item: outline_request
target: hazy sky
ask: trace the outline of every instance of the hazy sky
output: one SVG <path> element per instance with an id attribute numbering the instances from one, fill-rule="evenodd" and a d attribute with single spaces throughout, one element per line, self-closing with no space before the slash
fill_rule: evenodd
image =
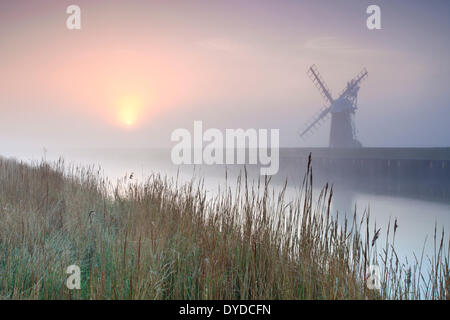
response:
<path id="1" fill-rule="evenodd" d="M 306 74 L 308 67 L 315 63 L 335 97 L 364 66 L 368 69 L 369 77 L 361 86 L 356 122 L 359 140 L 366 146 L 450 146 L 450 39 L 450 1 L 377 0 L 269 1 L 191 1 L 111 1 L 101 0 L 45 1 L 1 0 L 0 6 L 0 144 L 3 149 L 37 147 L 138 147 L 171 146 L 170 133 L 177 128 L 192 129 L 194 120 L 203 120 L 205 128 L 280 128 L 281 146 L 323 146 L 328 144 L 329 123 L 305 142 L 297 136 L 298 129 L 324 105 L 323 100 Z M 369 31 L 366 26 L 366 9 L 371 3 L 381 6 L 382 30 Z M 70 31 L 66 27 L 66 6 L 77 3 L 81 8 L 82 29 Z"/>

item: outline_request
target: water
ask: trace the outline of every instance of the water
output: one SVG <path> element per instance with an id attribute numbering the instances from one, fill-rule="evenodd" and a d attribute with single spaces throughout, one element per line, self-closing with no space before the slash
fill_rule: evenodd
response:
<path id="1" fill-rule="evenodd" d="M 374 224 L 382 228 L 380 237 L 377 243 L 379 249 L 384 247 L 386 230 L 390 220 L 392 232 L 393 220 L 397 218 L 399 226 L 395 240 L 397 255 L 404 261 L 414 261 L 413 251 L 419 259 L 423 249 L 426 255 L 433 255 L 433 235 L 436 226 L 439 235 L 443 228 L 447 233 L 450 229 L 450 200 L 446 196 L 434 197 L 418 193 L 416 189 L 410 192 L 406 191 L 398 192 L 398 188 L 392 186 L 392 181 L 384 182 L 378 179 L 364 179 L 360 181 L 355 177 L 344 179 L 316 172 L 314 179 L 314 192 L 316 197 L 327 181 L 333 184 L 333 198 L 331 211 L 334 215 L 339 212 L 340 222 L 345 214 L 351 218 L 356 207 L 357 218 L 361 219 L 363 213 L 369 211 L 372 223 L 370 231 L 373 232 Z M 110 149 L 80 150 L 50 150 L 45 153 L 40 150 L 27 153 L 7 153 L 3 156 L 12 156 L 28 162 L 40 160 L 44 157 L 48 160 L 56 160 L 62 155 L 67 163 L 101 166 L 105 175 L 113 181 L 133 173 L 135 180 L 144 181 L 150 174 L 159 172 L 175 178 L 179 174 L 179 181 L 189 181 L 193 178 L 204 178 L 205 187 L 209 195 L 216 194 L 220 185 L 223 189 L 226 170 L 228 175 L 228 185 L 232 186 L 238 174 L 243 170 L 242 166 L 186 166 L 178 167 L 171 164 L 168 150 Z M 306 164 L 300 161 L 294 165 L 284 166 L 282 161 L 279 174 L 273 178 L 272 186 L 276 190 L 280 190 L 285 178 L 288 177 L 288 187 L 286 191 L 286 200 L 290 201 L 298 194 L 306 168 Z M 248 170 L 249 181 L 256 181 L 259 177 L 259 168 L 250 166 Z M 447 184 L 438 188 L 447 188 Z M 420 180 L 412 183 L 421 184 Z M 427 238 L 427 242 L 424 248 L 424 242 Z"/>

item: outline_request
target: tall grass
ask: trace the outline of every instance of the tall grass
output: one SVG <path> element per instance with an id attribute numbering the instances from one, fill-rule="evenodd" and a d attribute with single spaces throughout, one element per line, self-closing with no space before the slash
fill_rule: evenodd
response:
<path id="1" fill-rule="evenodd" d="M 387 240 L 382 251 L 377 253 L 378 232 L 369 230 L 370 216 L 366 212 L 358 221 L 356 215 L 340 224 L 330 211 L 333 190 L 326 185 L 317 199 L 313 199 L 312 185 L 313 177 L 310 160 L 298 199 L 287 203 L 284 198 L 285 187 L 278 193 L 273 192 L 268 178 L 249 184 L 245 171 L 238 179 L 236 189 L 228 187 L 212 198 L 207 197 L 201 181 L 182 184 L 177 180 L 154 174 L 141 184 L 127 177 L 113 185 L 95 168 L 66 166 L 62 160 L 52 164 L 44 162 L 29 165 L 12 160 L 0 159 L 0 296 L 4 299 L 445 299 L 449 297 L 449 246 L 444 233 L 434 235 L 435 253 L 433 257 L 419 257 L 408 265 L 401 264 L 394 249 L 397 221 L 387 228 Z M 69 290 L 66 286 L 66 267 L 74 264 L 81 267 L 81 290 Z M 372 291 L 366 286 L 369 265 L 379 265 L 381 269 L 381 289 Z M 425 263 L 429 266 L 427 275 L 421 272 Z"/>

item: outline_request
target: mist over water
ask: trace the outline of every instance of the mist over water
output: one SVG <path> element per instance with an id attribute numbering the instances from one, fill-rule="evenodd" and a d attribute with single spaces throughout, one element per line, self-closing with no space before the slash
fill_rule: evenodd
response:
<path id="1" fill-rule="evenodd" d="M 380 236 L 376 244 L 380 253 L 385 245 L 387 228 L 390 221 L 390 240 L 392 240 L 393 221 L 397 218 L 399 227 L 395 239 L 396 253 L 403 263 L 414 261 L 414 253 L 419 260 L 423 249 L 425 257 L 433 254 L 433 239 L 435 226 L 439 237 L 443 229 L 446 231 L 450 230 L 450 197 L 447 192 L 450 185 L 443 184 L 432 189 L 424 181 L 421 187 L 432 191 L 428 194 L 418 193 L 417 188 L 411 188 L 411 183 L 405 182 L 406 189 L 398 180 L 397 186 L 388 180 L 360 178 L 348 176 L 343 178 L 335 175 L 320 172 L 312 158 L 313 173 L 314 201 L 318 200 L 320 192 L 327 182 L 333 187 L 333 195 L 331 205 L 332 216 L 337 216 L 342 226 L 346 216 L 351 223 L 355 211 L 358 224 L 365 214 L 370 214 L 370 231 L 373 235 L 375 229 L 381 228 Z M 113 183 L 133 174 L 133 181 L 144 182 L 151 173 L 159 173 L 182 183 L 193 181 L 203 184 L 208 197 L 213 197 L 228 186 L 234 193 L 238 176 L 243 175 L 246 168 L 249 185 L 257 184 L 259 179 L 263 184 L 264 180 L 257 166 L 253 165 L 216 165 L 212 166 L 202 165 L 188 165 L 176 166 L 171 163 L 169 149 L 73 149 L 71 150 L 51 150 L 46 152 L 37 150 L 28 153 L 14 154 L 15 158 L 30 163 L 38 161 L 44 158 L 49 161 L 56 161 L 61 156 L 67 165 L 93 166 L 101 169 L 103 174 Z M 282 149 L 280 155 L 280 172 L 271 178 L 270 188 L 276 193 L 281 191 L 286 180 L 285 203 L 289 203 L 301 194 L 301 188 L 306 169 L 306 159 L 288 159 Z"/>

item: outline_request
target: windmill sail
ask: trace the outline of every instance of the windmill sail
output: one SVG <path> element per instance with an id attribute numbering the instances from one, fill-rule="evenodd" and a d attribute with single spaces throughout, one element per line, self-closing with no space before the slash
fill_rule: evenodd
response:
<path id="1" fill-rule="evenodd" d="M 331 104 L 334 101 L 331 95 L 331 93 L 317 69 L 316 65 L 312 65 L 309 69 L 307 74 L 310 78 L 325 100 L 326 102 Z"/>
<path id="2" fill-rule="evenodd" d="M 318 70 L 316 65 L 312 65 L 309 69 L 307 73 L 313 83 L 319 91 L 322 96 L 329 105 L 324 107 L 307 123 L 306 123 L 305 127 L 299 134 L 302 138 L 309 132 L 313 129 L 316 128 L 322 124 L 329 114 L 332 105 L 334 101 L 332 97 L 331 93 L 325 82 L 321 76 Z"/>
<path id="3" fill-rule="evenodd" d="M 363 80 L 367 78 L 368 74 L 368 73 L 365 67 L 356 77 L 349 81 L 348 85 L 342 91 L 339 96 L 339 98 L 343 97 L 350 94 L 354 91 L 355 88 L 359 87 L 359 85 Z"/>
<path id="4" fill-rule="evenodd" d="M 300 132 L 300 137 L 304 137 L 310 130 L 319 126 L 322 124 L 321 120 L 325 120 L 329 115 L 329 113 L 331 109 L 331 107 L 323 107 L 320 112 L 315 116 L 306 124 L 305 129 Z"/>

